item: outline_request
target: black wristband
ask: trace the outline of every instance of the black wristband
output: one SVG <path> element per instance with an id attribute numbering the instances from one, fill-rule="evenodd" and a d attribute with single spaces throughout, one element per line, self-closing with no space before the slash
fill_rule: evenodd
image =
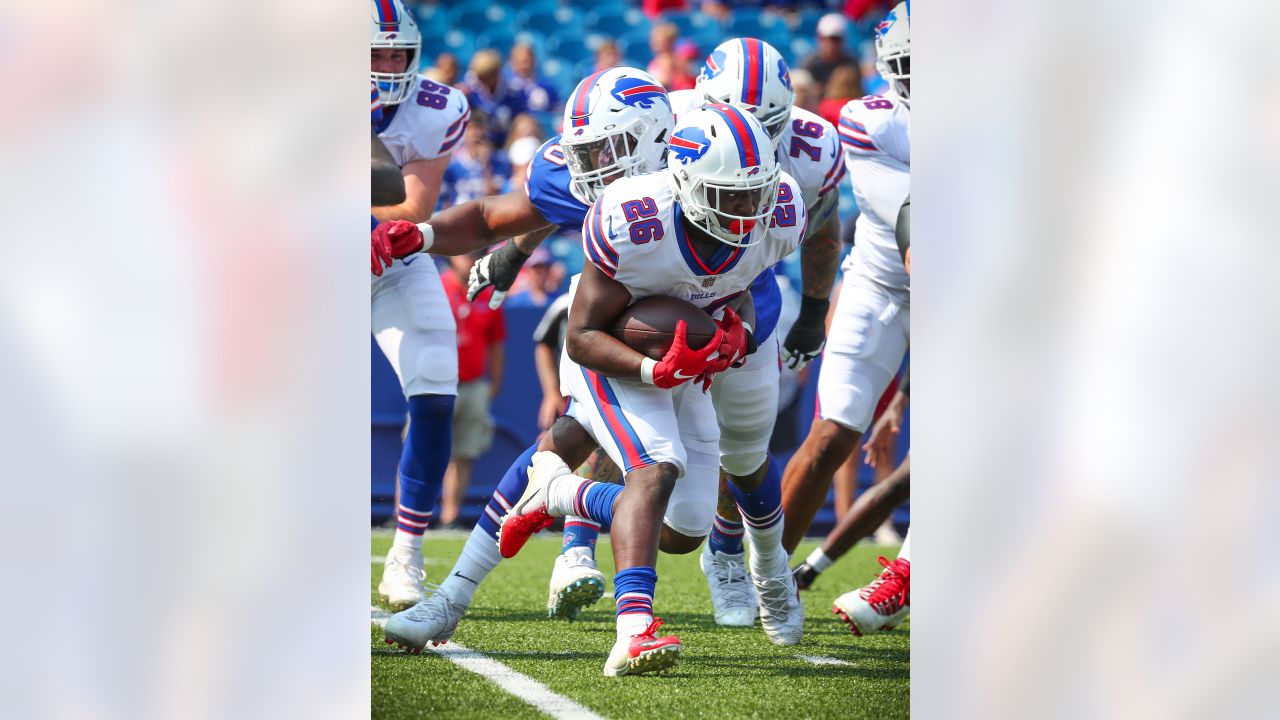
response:
<path id="1" fill-rule="evenodd" d="M 527 254 L 520 250 L 514 241 L 507 241 L 497 252 L 503 255 L 503 260 L 516 263 L 521 266 L 531 255 L 531 253 Z M 514 252 L 514 256 L 510 255 Z"/>
<path id="2" fill-rule="evenodd" d="M 802 296 L 798 319 L 797 323 L 807 322 L 811 323 L 816 321 L 820 324 L 825 324 L 825 320 L 829 309 L 830 303 L 829 299 L 820 299 L 807 296 Z"/>

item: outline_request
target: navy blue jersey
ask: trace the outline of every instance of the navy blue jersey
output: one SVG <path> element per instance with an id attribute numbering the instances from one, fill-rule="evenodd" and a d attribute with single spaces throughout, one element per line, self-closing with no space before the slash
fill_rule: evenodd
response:
<path id="1" fill-rule="evenodd" d="M 570 175 L 559 142 L 560 136 L 556 135 L 544 143 L 537 151 L 529 167 L 526 186 L 528 196 L 543 218 L 553 224 L 569 229 L 580 230 L 590 205 L 574 193 Z"/>

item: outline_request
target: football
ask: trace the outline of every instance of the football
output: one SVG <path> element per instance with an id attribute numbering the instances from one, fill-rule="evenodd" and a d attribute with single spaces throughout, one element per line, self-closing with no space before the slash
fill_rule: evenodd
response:
<path id="1" fill-rule="evenodd" d="M 687 327 L 687 344 L 692 348 L 702 348 L 714 335 L 717 329 L 715 321 L 701 309 L 687 301 L 665 296 L 652 296 L 633 303 L 620 315 L 613 328 L 613 335 L 630 347 L 654 360 L 661 360 L 672 343 L 677 322 L 684 319 Z"/>

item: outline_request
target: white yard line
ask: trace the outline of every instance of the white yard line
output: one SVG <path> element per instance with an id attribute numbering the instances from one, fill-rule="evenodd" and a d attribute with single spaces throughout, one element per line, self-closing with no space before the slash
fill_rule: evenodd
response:
<path id="1" fill-rule="evenodd" d="M 852 665 L 854 664 L 841 659 L 824 656 L 804 655 L 797 655 L 798 658 L 815 665 Z"/>
<path id="2" fill-rule="evenodd" d="M 438 647 L 427 646 L 446 659 L 464 669 L 482 676 L 506 692 L 553 718 L 569 720 L 605 720 L 602 716 L 562 695 L 557 694 L 541 683 L 493 659 L 459 644 L 454 640 Z M 384 626 L 391 613 L 371 605 L 371 622 L 380 627 Z"/>

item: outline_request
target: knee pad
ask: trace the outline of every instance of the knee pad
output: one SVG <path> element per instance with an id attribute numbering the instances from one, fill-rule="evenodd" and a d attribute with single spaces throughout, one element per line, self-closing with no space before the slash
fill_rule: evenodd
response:
<path id="1" fill-rule="evenodd" d="M 723 454 L 720 459 L 720 465 L 729 475 L 738 476 L 746 476 L 756 471 L 767 460 L 768 453 L 764 450 L 738 453 Z"/>

